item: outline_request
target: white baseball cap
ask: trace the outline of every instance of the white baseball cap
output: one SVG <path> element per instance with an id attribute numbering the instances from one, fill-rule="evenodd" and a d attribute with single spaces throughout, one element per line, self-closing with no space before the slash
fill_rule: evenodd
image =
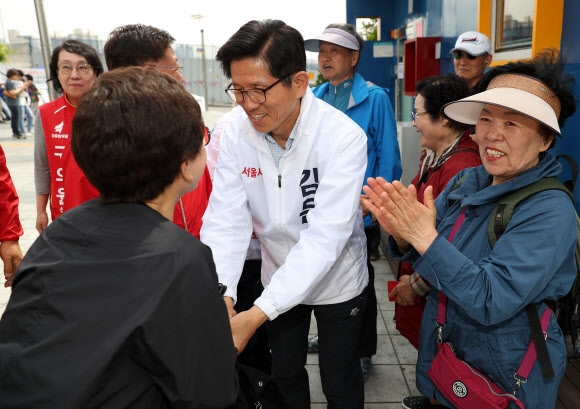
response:
<path id="1" fill-rule="evenodd" d="M 560 100 L 548 86 L 536 78 L 521 74 L 511 73 L 498 75 L 490 81 L 486 91 L 447 104 L 442 107 L 442 111 L 445 116 L 461 123 L 472 125 L 476 124 L 483 107 L 488 104 L 506 108 L 518 112 L 535 120 L 547 126 L 557 134 L 561 135 L 558 120 L 561 110 Z"/>
<path id="2" fill-rule="evenodd" d="M 327 28 L 321 35 L 313 39 L 309 39 L 304 41 L 305 49 L 306 51 L 319 52 L 320 41 L 323 41 L 331 43 L 353 50 L 359 51 L 359 43 L 355 37 L 349 33 L 345 31 L 338 28 Z"/>
<path id="3" fill-rule="evenodd" d="M 491 53 L 491 45 L 489 40 L 487 36 L 479 32 L 473 31 L 469 31 L 460 35 L 457 40 L 454 48 L 449 52 L 451 53 L 456 50 L 460 50 L 474 56 L 478 56 L 487 53 Z"/>

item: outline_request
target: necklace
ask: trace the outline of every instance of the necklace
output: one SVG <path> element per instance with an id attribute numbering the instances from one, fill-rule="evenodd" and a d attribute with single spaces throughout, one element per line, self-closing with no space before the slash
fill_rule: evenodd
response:
<path id="1" fill-rule="evenodd" d="M 77 106 L 71 103 L 69 99 L 68 99 L 66 94 L 64 94 L 65 99 L 72 107 L 77 108 Z"/>

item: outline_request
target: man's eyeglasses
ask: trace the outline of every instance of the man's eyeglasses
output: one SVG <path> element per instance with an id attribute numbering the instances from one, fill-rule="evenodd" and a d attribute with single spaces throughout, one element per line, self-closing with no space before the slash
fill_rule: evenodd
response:
<path id="1" fill-rule="evenodd" d="M 64 75 L 70 75 L 75 67 L 79 75 L 83 76 L 92 74 L 93 70 L 92 66 L 90 64 L 86 63 L 78 65 L 73 65 L 64 63 L 57 66 L 59 73 L 63 74 Z"/>
<path id="2" fill-rule="evenodd" d="M 411 114 L 414 122 L 415 121 L 417 120 L 417 116 L 418 117 L 429 113 L 425 111 L 423 112 L 418 113 L 416 112 L 412 112 Z"/>
<path id="3" fill-rule="evenodd" d="M 209 143 L 211 139 L 211 132 L 207 126 L 204 126 L 203 132 L 204 134 L 204 144 L 206 147 Z"/>
<path id="4" fill-rule="evenodd" d="M 461 59 L 463 54 L 468 58 L 468 59 L 473 60 L 477 58 L 477 56 L 475 56 L 460 50 L 454 50 L 452 53 L 453 57 L 457 60 Z"/>
<path id="5" fill-rule="evenodd" d="M 150 66 L 158 68 L 163 68 L 172 69 L 172 70 L 177 72 L 180 74 L 182 74 L 184 66 L 176 66 L 158 65 L 150 65 Z"/>
<path id="6" fill-rule="evenodd" d="M 256 88 L 245 90 L 233 88 L 227 88 L 225 91 L 231 100 L 239 104 L 242 104 L 244 100 L 244 94 L 247 94 L 248 98 L 255 103 L 262 104 L 266 101 L 266 92 L 268 91 L 281 82 L 288 78 L 294 74 L 288 74 L 264 89 Z"/>

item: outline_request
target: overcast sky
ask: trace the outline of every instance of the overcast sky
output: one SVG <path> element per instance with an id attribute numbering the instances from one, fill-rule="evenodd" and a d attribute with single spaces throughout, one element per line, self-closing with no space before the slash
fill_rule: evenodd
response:
<path id="1" fill-rule="evenodd" d="M 204 28 L 206 45 L 221 45 L 242 25 L 250 20 L 270 18 L 279 19 L 299 30 L 306 39 L 321 33 L 326 25 L 333 23 L 346 22 L 346 0 L 293 0 L 287 1 L 265 0 L 161 0 L 153 2 L 140 0 L 43 0 L 49 35 L 57 32 L 63 35 L 71 34 L 74 27 L 89 30 L 104 39 L 113 28 L 126 24 L 139 23 L 151 25 L 167 30 L 181 44 L 201 44 L 200 29 Z M 39 37 L 34 0 L 0 0 L 0 41 L 8 41 L 7 30 L 16 28 L 21 34 Z M 190 17 L 197 14 L 205 16 L 202 20 L 195 20 Z"/>

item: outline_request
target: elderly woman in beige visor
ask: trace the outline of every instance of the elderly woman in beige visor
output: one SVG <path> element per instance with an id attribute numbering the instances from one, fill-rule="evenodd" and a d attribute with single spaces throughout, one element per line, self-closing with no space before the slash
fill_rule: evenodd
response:
<path id="1" fill-rule="evenodd" d="M 417 202 L 414 187 L 405 188 L 399 181 L 389 183 L 380 178 L 369 180 L 367 206 L 391 236 L 388 249 L 393 257 L 413 263 L 413 269 L 432 284 L 422 321 L 416 375 L 417 389 L 431 400 L 418 405 L 409 401 L 405 408 L 462 407 L 462 402 L 475 397 L 469 391 L 470 385 L 454 384 L 452 390 L 445 389 L 431 364 L 443 344 L 452 345 L 455 355 L 478 370 L 505 393 L 506 407 L 551 408 L 555 406 L 558 386 L 566 366 L 566 354 L 562 333 L 550 306 L 570 291 L 576 272 L 574 253 L 577 235 L 575 210 L 570 196 L 564 191 L 552 188 L 533 194 L 516 205 L 511 219 L 495 244 L 490 245 L 488 227 L 493 210 L 501 198 L 545 178 L 558 178 L 562 167 L 550 152 L 566 119 L 575 112 L 575 102 L 572 90 L 573 78 L 563 72 L 564 60 L 554 51 L 545 51 L 533 59 L 515 62 L 490 70 L 482 80 L 482 92 L 444 106 L 442 114 L 457 121 L 476 126 L 476 137 L 483 165 L 460 172 L 434 202 L 431 191 L 426 190 L 424 203 Z M 531 323 L 539 320 L 546 339 L 536 345 L 539 357 L 526 355 L 532 339 Z M 529 363 L 525 377 L 521 376 L 523 362 Z"/>

